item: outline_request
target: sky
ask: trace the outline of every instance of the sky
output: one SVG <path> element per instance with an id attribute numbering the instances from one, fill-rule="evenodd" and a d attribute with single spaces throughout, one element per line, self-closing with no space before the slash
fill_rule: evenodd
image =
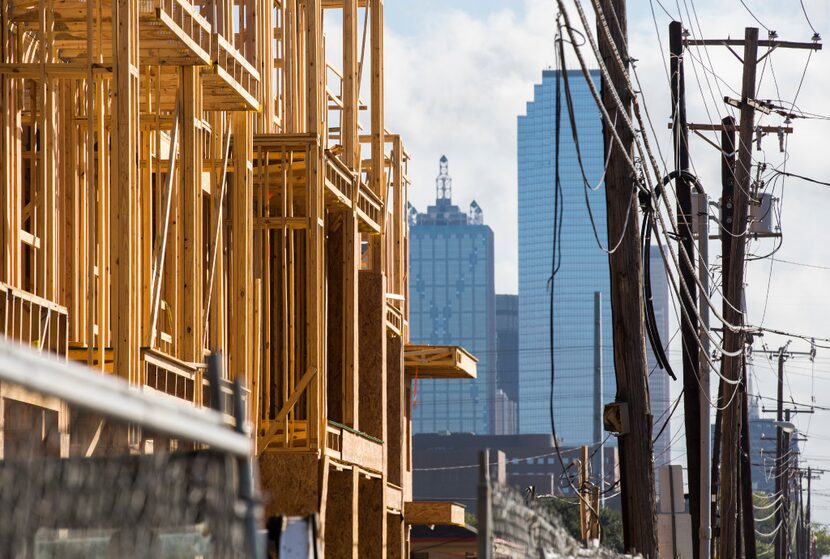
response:
<path id="1" fill-rule="evenodd" d="M 464 209 L 475 198 L 495 234 L 496 290 L 503 293 L 517 292 L 517 202 L 516 123 L 544 69 L 554 64 L 555 0 L 385 0 L 386 127 L 401 134 L 412 156 L 410 202 L 421 211 L 434 199 L 434 182 L 441 154 L 448 155 L 454 201 Z M 748 324 L 830 339 L 830 242 L 827 210 L 830 206 L 830 188 L 790 178 L 775 185 L 773 194 L 781 200 L 781 246 L 773 257 L 748 263 L 746 285 Z M 642 83 L 642 100 L 655 124 L 656 140 L 666 155 L 671 153 L 669 85 L 665 68 L 669 16 L 681 20 L 694 38 L 741 37 L 745 26 L 759 26 L 762 39 L 773 29 L 782 40 L 810 41 L 814 29 L 830 37 L 830 2 L 823 0 L 799 0 L 744 0 L 754 16 L 737 0 L 660 0 L 629 2 L 630 51 Z M 759 98 L 782 99 L 809 113 L 830 114 L 830 52 L 820 51 L 811 55 L 805 72 L 809 51 L 778 49 L 759 68 Z M 740 62 L 722 46 L 691 51 L 686 70 L 688 122 L 717 122 L 729 112 L 720 99 L 740 89 Z M 830 182 L 830 120 L 798 120 L 793 125 L 796 131 L 788 140 L 787 171 Z M 830 349 L 818 349 L 815 361 L 799 357 L 786 362 L 785 399 L 830 407 Z M 818 411 L 796 416 L 796 427 L 810 439 L 801 445 L 806 464 L 830 469 L 830 412 Z M 720 190 L 719 153 L 695 136 L 690 145 L 693 169 L 715 201 Z M 750 368 L 754 389 L 765 397 L 775 397 L 775 364 L 756 354 Z M 830 472 L 814 484 L 814 518 L 830 525 Z M 765 137 L 756 158 L 776 166 L 784 162 L 776 136 Z M 764 255 L 774 250 L 780 240 L 764 239 L 750 243 L 750 254 Z M 765 333 L 755 347 L 779 348 L 788 338 Z M 675 461 L 684 462 L 682 426 L 675 422 Z M 809 351 L 809 342 L 794 339 L 790 350 Z M 782 117 L 765 117 L 762 124 L 780 125 Z M 712 241 L 713 266 L 718 265 L 718 242 Z M 679 361 L 680 347 L 672 347 L 673 360 Z M 567 0 L 574 20 L 573 0 Z M 590 1 L 582 4 L 590 12 Z"/>

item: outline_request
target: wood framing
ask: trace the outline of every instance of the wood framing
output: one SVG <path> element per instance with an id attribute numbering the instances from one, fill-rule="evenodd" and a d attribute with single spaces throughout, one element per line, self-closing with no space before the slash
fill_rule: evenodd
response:
<path id="1" fill-rule="evenodd" d="M 413 375 L 417 374 L 420 378 L 460 378 L 475 379 L 477 359 L 463 348 L 458 346 L 435 346 L 407 344 L 405 348 L 404 363 L 407 374 Z"/>
<path id="2" fill-rule="evenodd" d="M 320 514 L 322 543 L 332 557 L 407 557 L 407 519 L 411 499 L 410 384 L 414 372 L 425 378 L 475 378 L 475 359 L 459 347 L 409 346 L 407 199 L 410 183 L 403 139 L 385 128 L 383 0 L 0 0 L 0 297 L 0 337 L 34 346 L 128 380 L 133 386 L 198 406 L 218 405 L 230 415 L 233 380 L 241 381 L 268 515 Z M 111 451 L 175 448 L 170 440 L 111 426 L 9 386 L 0 386 L 0 406 L 26 417 L 39 411 L 60 426 L 59 455 L 99 456 Z M 215 403 L 205 372 L 205 357 L 220 351 L 224 374 Z M 340 29 L 323 39 L 333 21 Z"/>
<path id="3" fill-rule="evenodd" d="M 457 503 L 447 502 L 419 501 L 405 502 L 405 516 L 407 524 L 430 525 L 452 525 L 465 526 L 464 507 Z"/>

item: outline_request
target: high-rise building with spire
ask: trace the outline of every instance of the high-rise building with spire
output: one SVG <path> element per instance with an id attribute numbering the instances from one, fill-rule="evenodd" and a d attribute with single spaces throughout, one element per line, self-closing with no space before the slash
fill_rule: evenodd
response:
<path id="1" fill-rule="evenodd" d="M 493 405 L 495 390 L 495 338 L 494 248 L 493 231 L 483 220 L 483 211 L 474 200 L 467 214 L 452 202 L 452 179 L 449 174 L 447 156 L 442 156 L 439 162 L 439 173 L 436 179 L 436 200 L 423 214 L 410 208 L 410 337 L 413 343 L 460 345 L 478 357 L 478 376 L 475 381 L 414 379 L 413 433 L 463 432 L 490 434 L 493 429 Z"/>

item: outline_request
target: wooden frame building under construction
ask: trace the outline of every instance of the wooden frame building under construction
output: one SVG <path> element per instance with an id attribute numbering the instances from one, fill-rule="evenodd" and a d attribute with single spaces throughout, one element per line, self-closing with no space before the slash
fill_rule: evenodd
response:
<path id="1" fill-rule="evenodd" d="M 222 352 L 226 396 L 234 379 L 242 382 L 268 515 L 319 515 L 324 552 L 330 557 L 406 557 L 409 524 L 463 524 L 463 512 L 456 504 L 412 502 L 409 378 L 474 378 L 476 360 L 462 349 L 408 344 L 407 154 L 400 137 L 386 130 L 384 120 L 383 0 L 71 0 L 0 0 L 0 335 L 42 348 L 124 379 L 134 385 L 207 406 L 205 358 L 212 351 Z M 45 399 L 0 385 L 0 454 L 9 457 L 32 437 L 14 419 L 35 410 L 59 433 L 33 445 L 46 456 L 93 456 L 111 451 L 156 452 L 173 449 L 174 441 L 154 440 L 139 432 L 112 429 Z"/>

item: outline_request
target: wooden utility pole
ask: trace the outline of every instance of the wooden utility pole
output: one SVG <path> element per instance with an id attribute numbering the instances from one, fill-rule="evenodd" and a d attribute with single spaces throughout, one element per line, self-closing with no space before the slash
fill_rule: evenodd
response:
<path id="1" fill-rule="evenodd" d="M 733 235 L 730 250 L 730 268 L 725 286 L 723 315 L 727 324 L 724 325 L 722 371 L 724 378 L 734 382 L 741 378 L 742 351 L 744 347 L 743 315 L 740 311 L 743 297 L 744 267 L 746 237 L 741 234 L 747 223 L 751 174 L 753 133 L 754 129 L 754 106 L 746 101 L 755 99 L 758 38 L 758 28 L 745 29 L 738 157 L 735 172 L 736 185 L 732 215 L 737 237 Z M 732 402 L 723 412 L 721 451 L 720 534 L 720 558 L 731 559 L 736 557 L 737 503 L 737 491 L 736 476 L 738 469 L 736 449 L 740 439 L 741 409 L 740 402 L 733 400 L 733 395 L 738 388 L 736 384 L 727 383 L 724 392 L 724 402 Z"/>
<path id="2" fill-rule="evenodd" d="M 792 128 L 754 127 L 756 74 L 758 46 L 767 48 L 766 57 L 773 49 L 788 48 L 818 50 L 822 48 L 818 40 L 808 43 L 780 41 L 774 38 L 759 41 L 757 28 L 746 28 L 744 39 L 699 39 L 682 41 L 687 46 L 744 46 L 742 99 L 732 103 L 740 108 L 740 140 L 736 165 L 734 136 L 736 129 L 734 119 L 728 117 L 719 124 L 688 125 L 681 110 L 682 72 L 681 59 L 677 56 L 683 51 L 676 46 L 678 26 L 672 26 L 670 37 L 672 51 L 673 99 L 676 105 L 673 127 L 679 129 L 721 131 L 723 199 L 722 247 L 724 298 L 724 353 L 722 363 L 722 376 L 734 383 L 721 381 L 718 398 L 719 407 L 735 400 L 735 404 L 717 412 L 712 467 L 712 492 L 719 491 L 719 506 L 712 509 L 712 536 L 719 538 L 719 546 L 712 545 L 712 556 L 718 546 L 721 559 L 731 559 L 736 557 L 738 489 L 737 483 L 739 455 L 735 450 L 740 442 L 743 403 L 733 396 L 740 387 L 733 382 L 741 379 L 744 344 L 743 313 L 740 309 L 743 297 L 744 268 L 747 220 L 750 189 L 753 135 L 755 131 L 792 133 Z M 681 207 L 679 219 L 681 238 L 686 221 Z M 682 192 L 678 184 L 678 199 L 682 206 Z M 699 533 L 702 539 L 707 530 L 704 525 Z M 678 150 L 678 169 L 683 163 Z M 686 145 L 681 136 L 678 147 Z M 684 379 L 686 362 L 684 357 Z M 692 479 L 690 462 L 690 484 Z"/>
<path id="3" fill-rule="evenodd" d="M 776 350 L 757 350 L 753 352 L 777 357 L 777 402 L 775 410 L 776 416 L 776 440 L 775 483 L 775 494 L 782 502 L 775 515 L 775 524 L 780 527 L 775 538 L 775 557 L 786 557 L 788 552 L 787 515 L 789 509 L 788 474 L 788 463 L 785 459 L 790 450 L 790 444 L 787 424 L 790 420 L 790 413 L 812 413 L 812 410 L 785 410 L 783 405 L 784 389 L 784 364 L 786 359 L 796 356 L 803 356 L 814 357 L 814 350 L 807 352 L 789 350 L 790 341 Z M 763 408 L 763 412 L 774 411 Z"/>
<path id="4" fill-rule="evenodd" d="M 757 54 L 759 46 L 768 47 L 768 53 L 777 48 L 802 48 L 818 50 L 822 46 L 818 43 L 793 43 L 774 40 L 758 41 L 758 28 L 746 28 L 744 40 L 687 40 L 686 45 L 703 46 L 712 45 L 744 47 L 742 93 L 737 105 L 740 109 L 738 156 L 734 171 L 734 184 L 724 179 L 724 189 L 733 187 L 730 210 L 728 192 L 724 192 L 724 212 L 727 224 L 723 246 L 724 270 L 724 348 L 722 364 L 722 376 L 731 382 L 722 383 L 718 398 L 721 405 L 735 401 L 723 411 L 717 430 L 720 437 L 720 472 L 713 471 L 713 483 L 719 486 L 719 511 L 720 515 L 719 546 L 721 559 L 731 559 L 736 557 L 738 493 L 738 454 L 735 450 L 740 442 L 742 411 L 743 403 L 734 397 L 739 387 L 735 382 L 741 379 L 744 341 L 742 305 L 746 243 L 744 232 L 747 222 L 751 176 L 753 134 L 756 130 L 754 123 Z M 730 173 L 728 162 L 729 152 L 724 144 L 724 176 Z M 730 123 L 724 121 L 721 128 L 725 133 Z M 725 137 L 722 144 L 729 143 Z"/>
<path id="5" fill-rule="evenodd" d="M 790 528 L 789 524 L 790 520 L 791 500 L 790 475 L 792 465 L 791 444 L 789 429 L 782 429 L 779 424 L 779 430 L 783 431 L 782 435 L 784 454 L 779 454 L 779 472 L 781 488 L 781 506 L 779 510 L 782 520 L 777 533 L 776 542 L 780 547 L 780 555 L 776 556 L 785 559 L 790 558 Z M 790 410 L 786 409 L 784 416 L 784 421 L 790 423 Z"/>
<path id="6" fill-rule="evenodd" d="M 783 458 L 785 450 L 784 441 L 784 430 L 781 424 L 784 420 L 783 403 L 783 390 L 784 362 L 786 358 L 787 345 L 781 347 L 778 354 L 777 405 L 776 413 L 777 427 L 777 448 L 775 466 L 775 486 L 776 496 L 783 501 L 778 508 L 775 517 L 776 525 L 780 526 L 775 538 L 776 557 L 783 557 L 785 544 L 784 533 L 785 507 L 783 503 L 786 499 L 782 497 L 786 491 L 786 486 L 783 482 L 784 472 Z"/>
<path id="7" fill-rule="evenodd" d="M 745 557 L 757 557 L 755 533 L 755 520 L 752 485 L 751 447 L 749 419 L 749 406 L 746 370 L 746 356 L 744 355 L 742 361 L 742 377 L 740 398 L 742 418 L 741 427 L 740 464 L 741 501 L 743 538 Z"/>
<path id="8" fill-rule="evenodd" d="M 603 431 L 603 404 L 604 400 L 603 387 L 602 347 L 603 343 L 602 334 L 602 295 L 601 291 L 594 291 L 594 415 L 594 441 L 598 445 L 595 451 L 594 470 L 598 475 L 600 480 L 598 484 L 601 491 L 605 478 Z M 601 496 L 601 506 L 604 506 L 605 498 Z"/>
<path id="9" fill-rule="evenodd" d="M 699 449 L 701 436 L 700 411 L 699 355 L 697 305 L 697 291 L 695 279 L 694 258 L 695 253 L 692 229 L 692 209 L 691 186 L 687 176 L 689 167 L 688 128 L 686 119 L 682 24 L 674 20 L 669 26 L 670 60 L 673 132 L 675 153 L 674 161 L 677 174 L 676 184 L 679 251 L 688 254 L 688 260 L 681 257 L 679 264 L 682 285 L 681 294 L 681 304 L 684 309 L 681 319 L 684 406 L 686 441 L 686 449 Z M 701 512 L 700 480 L 701 452 L 687 452 L 689 503 L 693 537 L 698 541 L 702 540 L 700 528 Z M 701 543 L 694 546 L 693 557 L 697 559 L 701 558 Z"/>
<path id="10" fill-rule="evenodd" d="M 478 500 L 478 557 L 481 559 L 491 559 L 493 556 L 492 545 L 492 496 L 490 474 L 490 466 L 489 449 L 485 449 L 480 452 L 479 473 Z"/>
<path id="11" fill-rule="evenodd" d="M 609 161 L 606 177 L 607 231 L 611 247 L 620 238 L 620 245 L 609 256 L 614 359 L 617 387 L 616 402 L 628 405 L 629 430 L 619 437 L 624 546 L 627 551 L 636 551 L 647 557 L 657 557 L 655 518 L 654 476 L 652 466 L 652 418 L 649 398 L 643 308 L 643 278 L 639 218 L 638 211 L 627 211 L 636 201 L 635 176 L 627 166 L 624 153 L 613 143 L 612 134 L 604 128 L 604 144 Z M 600 54 L 608 69 L 611 83 L 602 83 L 602 102 L 613 120 L 619 111 L 611 91 L 616 90 L 629 117 L 632 98 L 626 83 L 628 55 L 626 0 L 603 0 L 599 3 L 606 14 L 616 13 L 619 25 L 610 26 L 610 34 L 614 44 L 610 44 L 603 29 L 598 32 Z M 629 156 L 633 156 L 633 137 L 622 118 L 616 118 L 616 130 Z M 616 63 L 614 48 L 621 53 L 626 66 L 625 72 Z"/>
<path id="12" fill-rule="evenodd" d="M 728 116 L 721 120 L 721 155 L 722 193 L 721 200 L 724 218 L 721 224 L 722 278 L 724 285 L 727 281 L 729 269 L 729 253 L 734 231 L 731 211 L 734 206 L 735 148 L 736 123 L 734 117 Z M 718 493 L 718 489 L 720 481 L 720 438 L 722 422 L 722 406 L 726 382 L 720 380 L 719 385 L 712 453 L 711 493 L 709 497 Z M 719 519 L 717 513 L 717 504 L 714 500 L 711 505 L 711 526 L 710 555 L 714 556 L 714 545 L 716 529 L 719 525 Z"/>

